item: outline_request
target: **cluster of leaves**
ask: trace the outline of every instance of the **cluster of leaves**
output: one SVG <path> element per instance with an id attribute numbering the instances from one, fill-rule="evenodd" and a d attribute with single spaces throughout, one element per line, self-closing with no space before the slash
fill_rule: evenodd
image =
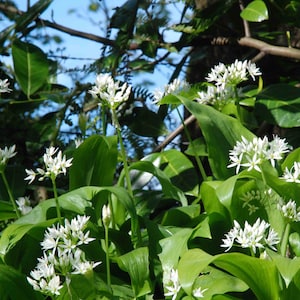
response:
<path id="1" fill-rule="evenodd" d="M 292 60 L 277 70 L 283 81 L 271 84 L 267 74 L 267 86 L 243 86 L 241 100 L 233 99 L 219 111 L 213 107 L 193 101 L 199 86 L 177 95 L 167 95 L 160 102 L 160 109 L 156 114 L 145 106 L 134 107 L 134 118 L 120 118 L 121 125 L 126 125 L 138 134 L 155 138 L 160 136 L 168 110 L 183 105 L 198 121 L 202 137 L 192 141 L 185 153 L 175 149 L 149 154 L 129 164 L 133 194 L 129 191 L 125 172 L 120 165 L 118 136 L 89 135 L 87 122 L 83 113 L 85 105 L 75 100 L 91 86 L 78 85 L 70 94 L 63 86 L 49 83 L 49 78 L 55 70 L 52 63 L 41 49 L 21 39 L 24 29 L 46 9 L 51 1 L 39 1 L 27 13 L 17 17 L 14 27 L 2 31 L 2 53 L 11 46 L 15 73 L 9 77 L 14 91 L 9 94 L 1 94 L 1 112 L 15 122 L 15 128 L 6 135 L 1 143 L 16 144 L 21 159 L 16 156 L 11 160 L 19 162 L 5 169 L 15 199 L 30 191 L 23 181 L 24 167 L 38 165 L 39 151 L 50 143 L 65 144 L 59 133 L 61 123 L 67 119 L 70 107 L 82 115 L 79 123 L 84 141 L 78 148 L 68 148 L 66 154 L 73 159 L 68 180 L 61 179 L 58 199 L 63 217 L 70 220 L 77 215 L 90 216 L 88 226 L 93 242 L 81 247 L 88 259 L 103 263 L 87 274 L 71 274 L 69 284 L 65 283 L 56 299 L 199 299 L 293 299 L 300 291 L 300 228 L 297 222 L 290 223 L 288 232 L 285 218 L 277 207 L 279 197 L 283 201 L 294 200 L 299 208 L 300 190 L 299 183 L 285 181 L 281 178 L 286 168 L 291 169 L 295 162 L 300 162 L 299 133 L 299 114 L 300 92 L 293 82 L 299 78 L 286 76 Z M 0 237 L 0 299 L 44 299 L 43 295 L 32 288 L 26 278 L 35 267 L 38 259 L 42 255 L 41 242 L 46 229 L 57 223 L 56 199 L 52 198 L 40 202 L 27 214 L 19 218 L 10 203 L 7 188 L 1 180 L 0 191 L 0 220 L 4 222 Z M 152 11 L 149 1 L 128 1 L 115 12 L 110 27 L 117 29 L 116 47 L 108 50 L 100 61 L 104 70 L 111 69 L 112 73 L 128 75 L 135 68 L 148 70 L 164 42 L 159 28 L 164 25 L 165 16 L 159 16 L 159 11 Z M 254 170 L 244 170 L 238 174 L 229 168 L 229 152 L 243 138 L 251 140 L 257 135 L 274 134 L 274 129 L 285 136 L 294 149 L 275 167 L 266 162 L 260 166 L 261 172 Z M 174 45 L 178 50 L 191 45 L 195 46 L 195 54 L 203 33 L 210 33 L 217 28 L 225 22 L 224 16 L 235 16 L 227 24 L 229 29 L 240 16 L 235 11 L 237 1 L 216 1 L 206 8 L 198 8 L 206 1 L 186 1 L 186 9 L 193 6 L 197 13 L 189 24 L 182 23 L 174 29 L 183 33 L 180 41 Z M 249 255 L 248 249 L 235 247 L 227 254 L 221 246 L 222 239 L 237 220 L 241 225 L 246 221 L 253 224 L 257 218 L 265 219 L 277 233 L 280 239 L 277 252 L 269 249 L 261 257 Z M 287 1 L 281 6 L 270 1 L 270 11 L 266 6 L 267 1 L 251 1 L 241 15 L 244 21 L 259 22 L 268 19 L 269 12 L 275 9 L 296 26 L 295 15 L 300 9 L 296 1 Z M 266 197 L 257 203 L 258 209 L 250 216 L 242 196 L 253 191 Z M 56 103 L 60 107 L 53 113 L 48 113 L 36 122 L 33 115 L 48 103 Z M 132 39 L 142 51 L 142 56 L 125 64 Z M 101 214 L 102 209 L 108 202 L 111 206 L 112 220 L 107 233 Z M 177 276 L 175 289 L 170 291 L 170 282 L 175 285 L 167 276 L 171 268 Z M 191 161 L 197 160 L 206 165 L 205 170 L 210 176 L 203 176 L 203 170 L 198 170 Z M 275 37 L 274 29 L 260 31 L 264 23 L 259 23 L 257 32 L 269 34 L 270 39 Z M 187 59 L 186 55 L 174 71 L 174 76 L 178 75 Z M 147 96 L 147 92 L 136 90 L 138 95 Z M 12 39 L 9 47 L 4 42 L 8 37 Z M 142 9 L 148 12 L 145 16 L 139 15 Z M 128 103 L 137 101 L 133 94 Z M 107 234 L 109 238 L 108 247 L 104 243 Z M 170 45 L 164 44 L 165 49 L 170 52 Z M 209 58 L 208 63 L 221 57 Z M 148 123 L 148 130 L 140 129 Z M 208 52 L 210 47 L 200 47 Z M 123 21 L 131 16 L 130 22 Z M 150 188 L 153 180 L 155 189 Z"/>

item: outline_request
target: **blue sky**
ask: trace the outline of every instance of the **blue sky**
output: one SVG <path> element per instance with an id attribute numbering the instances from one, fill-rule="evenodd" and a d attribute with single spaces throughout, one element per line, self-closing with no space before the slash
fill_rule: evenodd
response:
<path id="1" fill-rule="evenodd" d="M 105 18 L 98 13 L 93 13 L 88 10 L 89 0 L 79 0 L 75 1 L 67 0 L 53 0 L 50 6 L 41 16 L 41 19 L 52 20 L 59 24 L 78 30 L 103 36 L 103 33 L 100 27 L 102 22 L 105 22 Z M 99 57 L 102 44 L 61 33 L 61 32 L 47 28 L 44 30 L 50 34 L 56 34 L 63 38 L 65 50 L 62 54 L 68 57 L 87 58 L 95 59 Z M 149 74 L 139 75 L 133 78 L 133 82 L 138 84 L 143 79 L 149 79 L 154 82 L 153 90 L 163 86 L 168 83 L 169 78 L 172 74 L 172 70 L 165 68 L 161 68 L 153 74 Z M 85 64 L 89 64 L 91 60 L 80 60 L 68 59 L 63 63 L 70 68 L 80 67 Z M 112 8 L 120 6 L 127 1 L 123 0 L 107 0 L 106 2 L 111 14 L 114 12 Z M 70 87 L 74 84 L 69 77 L 63 74 L 60 74 L 57 79 L 59 83 L 62 83 Z M 27 0 L 17 0 L 16 2 L 20 10 L 26 10 Z M 172 17 L 176 23 L 179 19 L 179 10 L 172 7 Z M 49 47 L 53 51 L 57 50 L 58 45 L 54 43 Z M 175 34 L 169 33 L 168 38 L 172 40 L 177 38 Z M 31 0 L 31 6 L 37 1 Z M 70 12 L 71 8 L 74 12 Z"/>

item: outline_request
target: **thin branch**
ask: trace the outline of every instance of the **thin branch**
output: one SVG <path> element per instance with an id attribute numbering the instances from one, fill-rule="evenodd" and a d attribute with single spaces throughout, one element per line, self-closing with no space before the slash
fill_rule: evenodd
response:
<path id="1" fill-rule="evenodd" d="M 257 49 L 266 54 L 270 54 L 271 55 L 285 57 L 300 60 L 300 50 L 298 49 L 280 46 L 271 45 L 267 43 L 253 38 L 247 37 L 243 37 L 238 40 L 238 44 L 242 46 L 244 46 Z"/>
<path id="2" fill-rule="evenodd" d="M 243 19 L 244 32 L 246 37 L 251 37 L 250 27 L 249 26 L 249 22 L 247 20 Z M 243 11 L 244 9 L 244 4 L 242 0 L 239 1 L 240 10 Z"/>
<path id="3" fill-rule="evenodd" d="M 189 117 L 184 120 L 184 125 L 182 124 L 180 125 L 165 138 L 165 140 L 154 149 L 153 152 L 158 152 L 162 150 L 178 136 L 183 131 L 185 126 L 187 126 L 196 120 L 196 119 L 194 115 L 190 115 Z"/>

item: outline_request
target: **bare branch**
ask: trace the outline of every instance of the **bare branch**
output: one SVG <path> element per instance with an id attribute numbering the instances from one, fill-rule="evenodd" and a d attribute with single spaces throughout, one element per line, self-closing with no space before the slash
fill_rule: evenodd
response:
<path id="1" fill-rule="evenodd" d="M 266 54 L 269 54 L 277 56 L 286 57 L 294 59 L 300 60 L 300 50 L 294 48 L 286 47 L 271 45 L 267 43 L 253 38 L 247 37 L 243 37 L 238 40 L 238 44 L 242 46 L 244 46 L 257 49 Z"/>

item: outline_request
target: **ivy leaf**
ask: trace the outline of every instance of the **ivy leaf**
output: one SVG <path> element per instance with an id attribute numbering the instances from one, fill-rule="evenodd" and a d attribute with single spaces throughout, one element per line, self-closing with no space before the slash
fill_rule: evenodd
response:
<path id="1" fill-rule="evenodd" d="M 264 2 L 264 1 L 259 0 L 255 0 L 248 4 L 244 10 L 242 11 L 240 15 L 244 20 L 252 22 L 261 22 L 265 20 L 268 20 L 268 10 Z"/>

